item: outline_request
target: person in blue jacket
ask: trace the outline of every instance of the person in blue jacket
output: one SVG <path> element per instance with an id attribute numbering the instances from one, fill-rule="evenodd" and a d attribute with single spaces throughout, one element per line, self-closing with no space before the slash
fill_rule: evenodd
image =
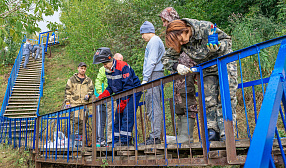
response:
<path id="1" fill-rule="evenodd" d="M 136 76 L 134 71 L 126 62 L 113 59 L 113 56 L 109 48 L 104 47 L 97 49 L 97 50 L 94 56 L 93 64 L 103 63 L 107 79 L 108 85 L 102 94 L 99 95 L 98 100 L 120 92 L 128 90 L 141 85 L 140 79 Z M 134 124 L 134 112 L 136 111 L 139 104 L 139 101 L 142 95 L 142 92 L 137 92 L 134 97 L 133 94 L 126 96 L 116 100 L 118 105 L 115 113 L 115 117 L 113 133 L 113 137 L 114 147 L 119 146 L 124 146 L 131 145 L 132 132 Z M 135 109 L 133 108 L 135 103 Z"/>
<path id="2" fill-rule="evenodd" d="M 31 46 L 30 41 L 31 40 L 27 39 L 25 44 L 23 46 L 23 51 L 22 55 L 25 56 L 25 59 L 23 67 L 24 69 L 28 69 L 26 66 L 29 61 L 30 52 L 32 51 L 32 44 Z"/>

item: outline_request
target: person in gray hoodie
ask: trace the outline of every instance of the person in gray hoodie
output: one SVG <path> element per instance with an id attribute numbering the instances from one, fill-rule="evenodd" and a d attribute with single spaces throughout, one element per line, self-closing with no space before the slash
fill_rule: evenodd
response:
<path id="1" fill-rule="evenodd" d="M 162 41 L 159 37 L 155 35 L 155 29 L 152 23 L 145 21 L 140 28 L 140 33 L 144 41 L 148 42 L 145 50 L 145 54 L 143 68 L 143 80 L 142 84 L 155 80 L 164 76 L 163 69 L 163 65 L 161 59 L 165 51 L 164 45 Z M 161 144 L 160 136 L 162 128 L 162 121 L 161 98 L 161 86 L 157 86 L 150 89 L 148 89 L 145 95 L 145 99 L 147 110 L 147 114 L 151 123 L 151 127 L 152 131 L 149 137 L 146 141 L 146 145 L 157 144 Z M 145 143 L 142 143 L 138 145 L 145 145 Z"/>
<path id="2" fill-rule="evenodd" d="M 35 61 L 39 58 L 40 58 L 39 54 L 41 53 L 42 47 L 38 45 L 34 45 L 32 52 L 33 54 L 33 58 L 35 53 L 36 53 L 35 58 L 34 57 Z"/>
<path id="3" fill-rule="evenodd" d="M 27 38 L 26 42 L 23 47 L 23 54 L 21 55 L 25 56 L 25 59 L 23 67 L 24 69 L 28 69 L 26 66 L 29 61 L 30 52 L 32 51 L 32 45 L 30 44 L 30 40 L 28 39 Z"/>

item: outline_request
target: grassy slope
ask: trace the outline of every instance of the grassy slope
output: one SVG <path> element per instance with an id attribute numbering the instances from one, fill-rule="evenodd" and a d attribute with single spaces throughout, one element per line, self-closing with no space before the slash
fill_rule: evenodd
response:
<path id="1" fill-rule="evenodd" d="M 46 57 L 45 68 L 45 78 L 44 91 L 43 96 L 41 100 L 40 110 L 40 114 L 44 114 L 49 113 L 60 110 L 63 102 L 64 100 L 65 89 L 67 80 L 71 77 L 73 73 L 77 71 L 77 67 L 75 63 L 70 59 L 66 57 L 65 56 L 65 48 L 62 46 L 54 46 L 52 49 L 52 57 L 50 58 Z"/>
<path id="2" fill-rule="evenodd" d="M 4 66 L 0 67 L 0 107 L 1 109 L 2 105 L 5 94 L 7 86 L 8 79 L 13 66 L 11 65 L 9 66 Z"/>

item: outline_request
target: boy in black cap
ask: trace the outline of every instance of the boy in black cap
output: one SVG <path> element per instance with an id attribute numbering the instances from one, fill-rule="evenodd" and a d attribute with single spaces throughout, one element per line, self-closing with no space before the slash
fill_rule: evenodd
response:
<path id="1" fill-rule="evenodd" d="M 105 68 L 106 75 L 108 82 L 108 86 L 103 93 L 99 95 L 98 99 L 103 99 L 101 98 L 107 97 L 115 93 L 115 94 L 123 91 L 128 90 L 141 85 L 138 77 L 136 76 L 134 71 L 126 62 L 113 59 L 113 55 L 111 53 L 110 49 L 105 47 L 97 49 L 97 50 L 94 56 L 93 63 L 94 64 L 104 63 L 103 64 Z M 116 100 L 118 105 L 115 114 L 114 128 L 113 133 L 113 137 L 114 147 L 119 146 L 125 146 L 130 145 L 131 135 L 132 137 L 132 132 L 134 124 L 134 113 L 138 106 L 140 98 L 141 98 L 142 92 L 139 92 L 134 95 L 136 96 L 130 95 L 126 96 Z"/>

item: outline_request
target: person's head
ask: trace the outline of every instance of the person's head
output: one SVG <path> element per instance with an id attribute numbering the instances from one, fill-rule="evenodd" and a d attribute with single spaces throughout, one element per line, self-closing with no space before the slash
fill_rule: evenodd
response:
<path id="1" fill-rule="evenodd" d="M 116 60 L 123 61 L 123 56 L 119 53 L 115 53 L 117 54 L 114 54 L 113 58 Z"/>
<path id="2" fill-rule="evenodd" d="M 25 40 L 27 41 L 25 42 L 30 43 L 30 40 L 28 39 Z"/>
<path id="3" fill-rule="evenodd" d="M 155 35 L 155 29 L 152 23 L 148 21 L 146 21 L 141 25 L 140 29 L 140 33 L 142 36 L 143 40 L 147 42 L 151 40 L 150 39 Z"/>
<path id="4" fill-rule="evenodd" d="M 179 54 L 181 50 L 181 46 L 188 43 L 190 38 L 192 35 L 192 28 L 186 24 L 187 23 L 181 20 L 174 20 L 168 24 L 166 31 L 166 35 L 165 39 L 167 47 L 175 49 Z"/>
<path id="5" fill-rule="evenodd" d="M 86 71 L 87 66 L 84 62 L 80 62 L 78 66 L 78 74 L 81 74 L 79 75 L 84 76 Z"/>
<path id="6" fill-rule="evenodd" d="M 167 27 L 168 23 L 174 21 L 172 20 L 176 20 L 180 19 L 180 18 L 176 10 L 172 7 L 168 7 L 166 8 L 161 12 L 159 16 L 161 19 L 163 23 L 163 26 L 166 27 Z"/>
<path id="7" fill-rule="evenodd" d="M 98 49 L 97 50 L 95 54 L 94 53 L 93 64 L 96 64 L 103 63 L 103 64 L 106 69 L 110 69 L 111 68 L 113 63 L 113 59 L 112 56 L 113 56 L 109 48 L 105 47 L 102 47 Z"/>

